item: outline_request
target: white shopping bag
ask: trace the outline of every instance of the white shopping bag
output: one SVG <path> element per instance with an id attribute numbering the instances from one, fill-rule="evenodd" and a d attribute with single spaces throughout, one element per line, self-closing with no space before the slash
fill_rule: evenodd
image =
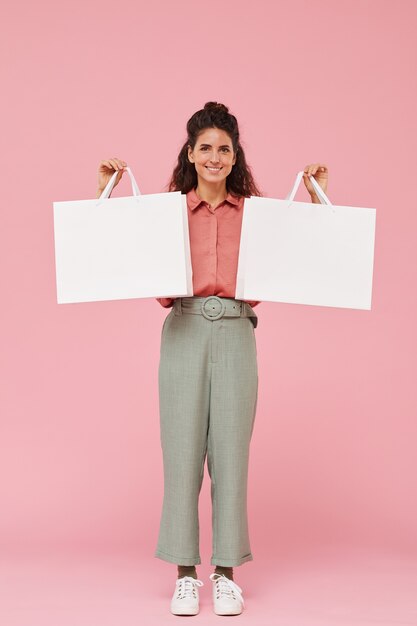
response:
<path id="1" fill-rule="evenodd" d="M 332 205 L 320 186 L 311 175 L 310 179 L 322 204 L 293 201 L 303 175 L 301 170 L 297 175 L 293 189 L 284 200 L 251 196 L 245 199 L 237 277 L 236 298 L 243 299 L 363 309 L 371 309 L 376 209 L 348 206 Z"/>
<path id="2" fill-rule="evenodd" d="M 54 224 L 57 302 L 62 303 L 153 297 L 173 297 L 193 295 L 192 278 L 186 197 L 181 191 L 141 195 L 130 168 L 126 167 L 132 186 L 133 196 L 109 198 L 117 173 L 115 171 L 99 199 L 54 202 Z"/>

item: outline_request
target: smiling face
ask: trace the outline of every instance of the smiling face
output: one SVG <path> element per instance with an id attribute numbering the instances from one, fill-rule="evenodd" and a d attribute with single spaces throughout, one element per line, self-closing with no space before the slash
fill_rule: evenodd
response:
<path id="1" fill-rule="evenodd" d="M 190 161 L 195 164 L 197 176 L 202 178 L 205 182 L 212 183 L 222 181 L 229 175 L 236 160 L 236 155 L 233 151 L 232 140 L 226 131 L 216 128 L 206 128 L 198 136 L 194 150 L 188 147 L 188 157 Z"/>

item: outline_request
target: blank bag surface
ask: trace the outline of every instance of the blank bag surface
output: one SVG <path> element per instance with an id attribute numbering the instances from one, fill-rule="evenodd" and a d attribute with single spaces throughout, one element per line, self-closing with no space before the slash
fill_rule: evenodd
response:
<path id="1" fill-rule="evenodd" d="M 251 196 L 245 200 L 237 278 L 236 298 L 361 309 L 371 309 L 376 209 L 359 207 L 332 205 L 314 178 L 309 177 L 322 204 L 294 201 L 294 197 L 303 175 L 302 170 L 297 176 L 293 189 L 284 200 Z"/>
<path id="2" fill-rule="evenodd" d="M 136 298 L 192 296 L 192 281 L 186 197 L 180 192 L 141 194 L 131 171 L 127 168 L 132 184 L 133 196 L 109 198 L 117 172 L 113 175 L 99 199 L 54 202 L 54 224 L 57 300 L 61 303 Z"/>

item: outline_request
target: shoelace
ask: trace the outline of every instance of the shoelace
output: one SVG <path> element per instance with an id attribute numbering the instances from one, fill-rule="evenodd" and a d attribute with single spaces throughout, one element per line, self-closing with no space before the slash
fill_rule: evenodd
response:
<path id="1" fill-rule="evenodd" d="M 196 598 L 195 586 L 202 586 L 204 583 L 200 580 L 189 576 L 185 576 L 177 579 L 176 584 L 178 588 L 176 597 L 179 599 L 190 597 Z"/>
<path id="2" fill-rule="evenodd" d="M 216 585 L 216 594 L 218 598 L 223 595 L 228 598 L 239 599 L 244 607 L 244 600 L 241 594 L 242 590 L 236 583 L 222 574 L 212 573 L 209 577 Z"/>

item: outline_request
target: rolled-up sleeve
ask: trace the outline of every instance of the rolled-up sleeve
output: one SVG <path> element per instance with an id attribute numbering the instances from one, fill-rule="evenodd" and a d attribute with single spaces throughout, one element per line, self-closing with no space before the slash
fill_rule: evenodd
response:
<path id="1" fill-rule="evenodd" d="M 174 300 L 173 298 L 156 298 L 156 299 L 164 308 L 168 308 L 173 306 Z"/>

